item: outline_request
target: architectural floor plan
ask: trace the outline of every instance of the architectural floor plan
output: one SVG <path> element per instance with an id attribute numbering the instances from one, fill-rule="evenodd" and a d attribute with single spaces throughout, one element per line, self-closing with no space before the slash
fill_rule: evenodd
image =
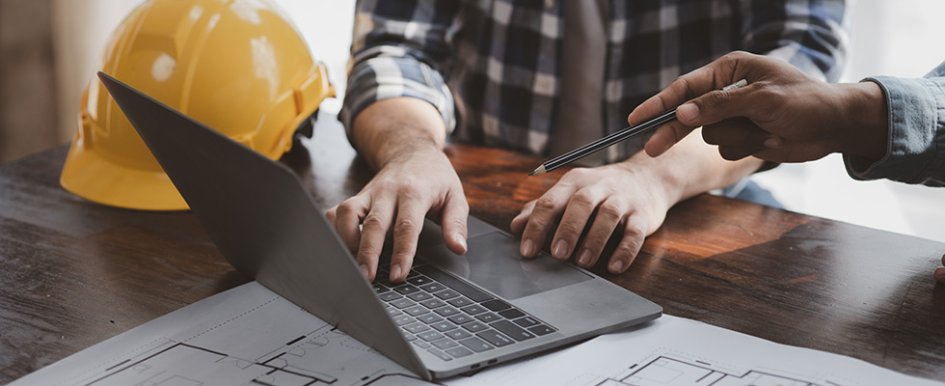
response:
<path id="1" fill-rule="evenodd" d="M 11 385 L 125 386 L 294 385 L 370 385 L 374 386 L 429 385 L 388 359 L 253 281 L 216 295 L 149 322 L 89 348 L 16 381 Z M 665 315 L 655 321 L 623 332 L 604 335 L 560 351 L 440 382 L 450 386 L 520 385 L 585 386 L 882 386 L 894 385 L 941 386 L 945 384 L 907 376 L 855 359 L 814 350 L 786 346 L 692 320 Z"/>

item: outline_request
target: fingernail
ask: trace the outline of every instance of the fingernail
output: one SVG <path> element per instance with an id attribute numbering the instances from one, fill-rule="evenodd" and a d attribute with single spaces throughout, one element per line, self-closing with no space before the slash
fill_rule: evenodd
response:
<path id="1" fill-rule="evenodd" d="M 401 279 L 402 269 L 400 265 L 398 264 L 394 264 L 391 266 L 390 273 L 390 280 L 394 282 L 399 282 Z"/>
<path id="2" fill-rule="evenodd" d="M 615 260 L 610 263 L 610 271 L 613 273 L 622 273 L 624 265 L 622 261 L 618 260 Z"/>
<path id="3" fill-rule="evenodd" d="M 775 149 L 781 146 L 782 141 L 780 137 L 773 136 L 768 138 L 764 141 L 764 146 L 767 148 Z"/>
<path id="4" fill-rule="evenodd" d="M 700 111 L 697 105 L 693 103 L 685 103 L 677 108 L 676 112 L 679 119 L 685 121 L 691 121 L 697 119 L 700 113 Z"/>
<path id="5" fill-rule="evenodd" d="M 367 265 L 363 264 L 359 264 L 359 270 L 361 273 L 365 278 L 370 280 L 370 277 Z"/>
<path id="6" fill-rule="evenodd" d="M 568 244 L 565 240 L 561 239 L 555 245 L 553 252 L 554 257 L 560 260 L 565 260 L 568 256 Z"/>
<path id="7" fill-rule="evenodd" d="M 935 280 L 941 282 L 945 283 L 945 268 L 939 268 L 935 270 L 933 275 L 934 275 Z"/>
<path id="8" fill-rule="evenodd" d="M 591 258 L 590 251 L 586 249 L 584 249 L 581 253 L 578 259 L 578 264 L 582 266 L 588 266 L 590 263 Z"/>
<path id="9" fill-rule="evenodd" d="M 521 247 L 521 251 L 522 256 L 529 257 L 531 257 L 534 253 L 533 251 L 534 245 L 533 241 L 530 239 L 525 239 Z"/>
<path id="10" fill-rule="evenodd" d="M 460 245 L 462 249 L 464 252 L 468 250 L 468 247 L 466 239 L 461 234 L 457 233 L 452 236 L 452 237 L 455 242 Z"/>

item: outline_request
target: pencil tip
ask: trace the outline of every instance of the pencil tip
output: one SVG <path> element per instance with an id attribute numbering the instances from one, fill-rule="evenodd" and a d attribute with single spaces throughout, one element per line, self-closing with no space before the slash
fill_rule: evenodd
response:
<path id="1" fill-rule="evenodd" d="M 544 165 L 540 165 L 540 166 L 530 173 L 529 172 L 529 176 L 531 176 L 543 174 L 546 172 Z"/>

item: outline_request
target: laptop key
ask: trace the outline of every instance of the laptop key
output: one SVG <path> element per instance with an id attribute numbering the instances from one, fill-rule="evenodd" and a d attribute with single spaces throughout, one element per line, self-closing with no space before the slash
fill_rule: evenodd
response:
<path id="1" fill-rule="evenodd" d="M 399 309 L 402 309 L 411 307 L 417 304 L 415 303 L 409 299 L 405 298 L 402 298 L 391 301 L 390 304 Z"/>
<path id="2" fill-rule="evenodd" d="M 431 327 L 432 327 L 438 331 L 443 332 L 451 330 L 457 328 L 456 325 L 446 321 L 441 321 L 433 323 L 432 322 Z"/>
<path id="3" fill-rule="evenodd" d="M 464 347 L 458 347 L 446 350 L 447 353 L 452 356 L 456 358 L 460 358 L 473 354 L 473 352 L 469 350 Z"/>
<path id="4" fill-rule="evenodd" d="M 471 336 L 468 332 L 462 329 L 456 329 L 445 332 L 444 335 L 455 340 L 459 340 L 467 338 Z"/>
<path id="5" fill-rule="evenodd" d="M 486 330 L 475 334 L 479 337 L 493 345 L 497 347 L 502 347 L 514 343 L 514 341 L 496 331 L 492 330 Z"/>
<path id="6" fill-rule="evenodd" d="M 416 269 L 434 280 L 454 290 L 476 302 L 480 302 L 494 298 L 470 284 L 436 268 L 431 266 L 423 266 Z"/>
<path id="7" fill-rule="evenodd" d="M 509 309 L 499 312 L 499 316 L 500 315 L 507 319 L 516 319 L 527 315 L 517 309 Z"/>
<path id="8" fill-rule="evenodd" d="M 411 342 L 419 347 L 425 349 L 431 347 L 430 344 L 424 341 L 417 339 L 416 339 Z"/>
<path id="9" fill-rule="evenodd" d="M 487 326 L 479 322 L 475 321 L 474 321 L 462 325 L 463 328 L 470 332 L 475 333 L 484 330 L 488 328 Z"/>
<path id="10" fill-rule="evenodd" d="M 527 328 L 535 325 L 539 324 L 539 322 L 533 318 L 529 316 L 528 317 L 524 317 L 519 319 L 514 320 L 514 323 L 518 324 L 519 326 Z"/>
<path id="11" fill-rule="evenodd" d="M 497 299 L 493 299 L 481 303 L 482 306 L 492 311 L 498 312 L 504 310 L 511 308 L 511 305 L 501 300 Z"/>
<path id="12" fill-rule="evenodd" d="M 416 320 L 415 319 L 407 315 L 401 315 L 393 318 L 393 320 L 397 326 L 401 326 L 412 323 Z"/>
<path id="13" fill-rule="evenodd" d="M 428 292 L 433 293 L 438 292 L 444 289 L 446 289 L 446 287 L 438 283 L 432 282 L 430 283 L 425 285 L 421 285 L 420 288 Z"/>
<path id="14" fill-rule="evenodd" d="M 536 335 L 541 336 L 549 334 L 555 331 L 554 329 L 546 325 L 539 325 L 529 328 L 528 330 Z"/>
<path id="15" fill-rule="evenodd" d="M 496 329 L 508 336 L 517 341 L 522 341 L 536 337 L 535 335 L 523 329 L 517 325 L 507 320 L 500 320 L 502 321 L 495 322 L 489 325 Z"/>
<path id="16" fill-rule="evenodd" d="M 429 299 L 424 301 L 421 301 L 420 304 L 430 309 L 434 309 L 446 305 L 442 300 L 434 298 Z"/>
<path id="17" fill-rule="evenodd" d="M 435 296 L 441 299 L 445 300 L 454 298 L 460 296 L 460 294 L 453 290 L 449 289 L 444 289 L 444 290 L 434 293 Z"/>
<path id="18" fill-rule="evenodd" d="M 444 306 L 446 307 L 442 307 L 434 309 L 434 312 L 441 316 L 445 317 L 449 317 L 454 315 L 459 314 L 459 310 L 456 309 L 448 306 Z"/>
<path id="19" fill-rule="evenodd" d="M 417 317 L 417 320 L 427 324 L 431 324 L 439 322 L 444 320 L 442 318 L 432 313 L 427 313 Z"/>
<path id="20" fill-rule="evenodd" d="M 427 350 L 427 351 L 445 361 L 449 361 L 452 360 L 452 357 L 441 351 L 434 348 L 431 348 Z"/>
<path id="21" fill-rule="evenodd" d="M 378 296 L 379 298 L 380 299 L 386 302 L 390 302 L 391 301 L 402 297 L 403 296 L 398 293 L 394 292 L 387 292 Z"/>
<path id="22" fill-rule="evenodd" d="M 476 319 L 484 323 L 489 323 L 502 319 L 497 315 L 493 313 L 489 312 L 487 313 L 481 313 L 483 314 L 476 315 Z"/>
<path id="23" fill-rule="evenodd" d="M 465 297 L 456 297 L 454 298 L 447 301 L 447 302 L 457 308 L 464 307 L 469 305 L 474 304 L 472 301 Z"/>
<path id="24" fill-rule="evenodd" d="M 419 302 L 432 299 L 433 297 L 429 294 L 425 292 L 417 292 L 407 295 L 407 297 L 413 300 L 414 301 Z"/>
<path id="25" fill-rule="evenodd" d="M 433 342 L 433 346 L 434 346 L 440 349 L 446 349 L 459 346 L 457 343 L 452 340 L 448 339 L 443 339 Z"/>
<path id="26" fill-rule="evenodd" d="M 408 279 L 407 282 L 409 283 L 419 287 L 429 284 L 434 282 L 432 280 L 426 277 L 421 275 L 416 275 L 418 276 Z"/>
<path id="27" fill-rule="evenodd" d="M 389 291 L 389 288 L 379 284 L 374 284 L 373 287 L 375 289 L 376 293 L 380 294 Z"/>
<path id="28" fill-rule="evenodd" d="M 428 342 L 432 342 L 443 338 L 444 336 L 438 332 L 430 330 L 417 335 L 419 338 L 423 340 Z"/>
<path id="29" fill-rule="evenodd" d="M 398 309 L 394 307 L 390 307 L 389 305 L 385 304 L 386 308 L 385 309 L 389 314 L 392 317 L 398 316 L 403 314 L 403 312 Z"/>
<path id="30" fill-rule="evenodd" d="M 482 352 L 493 349 L 493 347 L 480 339 L 475 337 L 471 337 L 466 339 L 460 340 L 459 343 L 466 347 L 475 352 Z"/>
<path id="31" fill-rule="evenodd" d="M 429 330 L 430 330 L 430 327 L 422 323 L 414 323 L 401 327 L 405 330 L 411 333 L 416 334 Z"/>
<path id="32" fill-rule="evenodd" d="M 461 308 L 462 311 L 468 314 L 472 315 L 476 315 L 488 311 L 484 308 L 476 304 L 475 304 Z"/>
<path id="33" fill-rule="evenodd" d="M 406 295 L 416 292 L 420 291 L 420 289 L 411 285 L 407 284 L 404 284 L 393 288 L 395 289 L 394 290 L 401 294 Z"/>
<path id="34" fill-rule="evenodd" d="M 450 317 L 447 319 L 456 324 L 464 324 L 473 320 L 474 319 L 470 316 L 465 314 L 458 314 Z"/>
<path id="35" fill-rule="evenodd" d="M 431 312 L 427 309 L 419 305 L 413 305 L 415 306 L 402 310 L 406 313 L 412 316 L 417 316 Z"/>

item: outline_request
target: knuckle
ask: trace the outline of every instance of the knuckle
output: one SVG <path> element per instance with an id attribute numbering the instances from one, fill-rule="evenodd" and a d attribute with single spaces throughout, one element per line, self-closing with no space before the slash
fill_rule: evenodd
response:
<path id="1" fill-rule="evenodd" d="M 570 238 L 580 234 L 584 230 L 576 226 L 578 225 L 573 223 L 567 222 L 562 222 L 558 227 L 558 231 L 561 236 Z"/>
<path id="2" fill-rule="evenodd" d="M 410 219 L 405 218 L 397 221 L 395 228 L 395 233 L 400 234 L 410 234 L 414 232 L 417 228 L 416 222 Z"/>
<path id="3" fill-rule="evenodd" d="M 621 207 L 617 204 L 609 201 L 602 203 L 598 211 L 598 217 L 608 221 L 615 222 L 619 220 L 622 216 L 623 212 Z"/>
<path id="4" fill-rule="evenodd" d="M 362 225 L 366 228 L 383 228 L 385 223 L 384 218 L 380 215 L 376 213 L 370 213 L 364 220 Z"/>
<path id="5" fill-rule="evenodd" d="M 597 199 L 597 195 L 590 189 L 585 188 L 579 190 L 571 197 L 571 203 L 585 208 L 595 206 Z"/>
<path id="6" fill-rule="evenodd" d="M 557 206 L 556 202 L 552 197 L 545 195 L 547 196 L 543 196 L 536 201 L 535 202 L 535 209 L 541 211 L 553 211 Z"/>
<path id="7" fill-rule="evenodd" d="M 584 168 L 578 167 L 580 168 L 575 168 L 568 171 L 561 179 L 581 179 L 585 177 L 588 173 L 590 169 Z"/>

